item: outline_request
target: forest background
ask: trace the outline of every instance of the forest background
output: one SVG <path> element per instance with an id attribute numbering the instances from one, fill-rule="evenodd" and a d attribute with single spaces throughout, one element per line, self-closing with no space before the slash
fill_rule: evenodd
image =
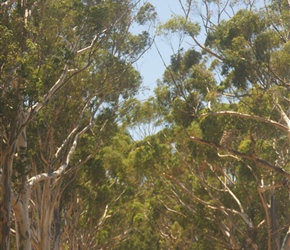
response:
<path id="1" fill-rule="evenodd" d="M 150 2 L 138 0 L 2 0 L 0 12 L 0 164 L 1 168 L 0 179 L 0 249 L 192 249 L 290 249 L 289 182 L 290 178 L 289 165 L 290 98 L 289 93 L 290 79 L 290 5 L 288 1 L 210 1 L 174 0 L 174 8 L 169 19 L 158 22 L 158 10 Z M 164 72 L 157 81 L 156 87 L 148 98 L 141 97 L 142 87 L 142 59 L 151 48 L 157 57 L 149 58 L 162 67 Z M 166 53 L 160 45 L 160 39 L 166 43 Z"/>

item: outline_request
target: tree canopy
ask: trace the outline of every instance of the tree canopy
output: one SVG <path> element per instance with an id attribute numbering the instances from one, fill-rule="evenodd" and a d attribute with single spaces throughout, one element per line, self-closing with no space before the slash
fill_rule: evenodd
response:
<path id="1" fill-rule="evenodd" d="M 167 249 L 254 249 L 283 250 L 290 249 L 289 182 L 290 178 L 289 137 L 290 126 L 289 103 L 290 70 L 289 3 L 285 1 L 178 1 L 182 14 L 172 15 L 171 19 L 156 25 L 158 13 L 149 1 L 131 0 L 73 0 L 19 1 L 9 0 L 0 2 L 0 179 L 0 226 L 0 249 Z M 186 41 L 188 46 L 178 45 L 154 91 L 154 95 L 142 102 L 136 96 L 142 85 L 142 77 L 134 65 L 153 44 L 155 34 L 164 38 L 177 35 L 179 42 Z"/>

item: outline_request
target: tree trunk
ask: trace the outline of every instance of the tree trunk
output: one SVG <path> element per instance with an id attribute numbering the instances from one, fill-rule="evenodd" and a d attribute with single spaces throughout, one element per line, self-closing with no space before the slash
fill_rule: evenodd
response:
<path id="1" fill-rule="evenodd" d="M 40 233 L 39 244 L 39 249 L 44 250 L 49 250 L 50 248 L 51 230 L 52 214 L 54 203 L 53 205 L 52 196 L 53 194 L 51 190 L 50 183 L 47 179 L 43 186 L 42 198 L 41 205 L 41 214 L 40 221 L 39 225 L 40 225 L 39 229 L 38 229 Z"/>
<path id="2" fill-rule="evenodd" d="M 281 234 L 279 228 L 278 220 L 276 210 L 275 201 L 275 197 L 274 190 L 271 190 L 270 199 L 270 205 L 271 231 L 273 243 L 273 249 L 279 249 L 281 245 L 280 240 Z"/>
<path id="3" fill-rule="evenodd" d="M 11 177 L 13 161 L 13 152 L 10 152 L 12 153 L 6 155 L 4 159 L 3 166 L 1 182 L 1 222 L 0 220 L 1 226 L 1 234 L 0 249 L 3 250 L 10 250 L 10 224 L 11 202 Z"/>
<path id="4" fill-rule="evenodd" d="M 30 221 L 29 214 L 29 206 L 30 190 L 30 186 L 26 184 L 23 188 L 22 192 L 17 199 L 16 203 L 13 206 L 13 210 L 15 214 L 16 234 L 17 249 L 20 250 L 32 250 L 31 239 Z"/>
<path id="5" fill-rule="evenodd" d="M 61 203 L 59 206 L 55 207 L 54 212 L 54 231 L 53 244 L 53 248 L 54 250 L 58 250 L 60 249 L 61 239 Z"/>
<path id="6" fill-rule="evenodd" d="M 290 226 L 287 233 L 285 236 L 282 247 L 281 246 L 281 250 L 289 250 L 290 248 Z"/>

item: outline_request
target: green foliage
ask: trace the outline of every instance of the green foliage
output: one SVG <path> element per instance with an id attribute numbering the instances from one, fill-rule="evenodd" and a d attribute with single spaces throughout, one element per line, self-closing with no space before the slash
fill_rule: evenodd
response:
<path id="1" fill-rule="evenodd" d="M 151 45 L 150 27 L 139 34 L 130 34 L 132 25 L 153 23 L 156 17 L 154 7 L 148 3 L 141 4 L 137 1 L 109 1 L 50 0 L 41 2 L 29 1 L 17 1 L 10 6 L 10 2 L 1 5 L 0 16 L 0 72 L 0 107 L 1 133 L 0 166 L 3 170 L 6 155 L 14 159 L 11 187 L 3 187 L 12 191 L 21 203 L 21 196 L 32 184 L 27 182 L 39 174 L 46 177 L 34 183 L 30 196 L 34 205 L 26 216 L 32 220 L 23 235 L 29 232 L 35 248 L 43 249 L 54 245 L 59 234 L 56 228 L 61 225 L 59 229 L 67 239 L 60 243 L 64 249 L 85 248 L 102 248 L 113 249 L 127 237 L 125 231 L 131 231 L 132 218 L 136 217 L 136 227 L 142 227 L 146 220 L 141 218 L 146 208 L 131 212 L 130 201 L 141 204 L 142 200 L 137 193 L 142 181 L 127 159 L 132 147 L 132 141 L 128 134 L 121 130 L 120 119 L 127 107 L 125 100 L 133 97 L 138 92 L 141 82 L 140 73 L 132 66 Z M 39 239 L 42 223 L 45 219 L 49 237 L 47 246 L 43 246 L 44 239 Z M 27 138 L 27 147 L 17 149 L 15 144 L 24 133 Z M 61 169 L 66 170 L 56 177 L 52 174 Z M 28 115 L 28 120 L 20 119 L 22 114 Z M 149 241 L 143 248 L 148 249 Z M 144 241 L 138 240 L 136 246 Z M 137 229 L 134 234 L 140 236 Z M 55 214 L 50 219 L 49 214 Z M 59 218 L 53 218 L 58 214 Z M 158 238 L 155 234 L 152 238 Z"/>
<path id="2" fill-rule="evenodd" d="M 132 21 L 140 25 L 153 24 L 157 14 L 151 3 L 140 6 L 133 1 L 109 1 L 49 0 L 33 9 L 30 20 L 24 20 L 24 7 L 19 2 L 7 12 L 1 13 L 0 36 L 0 78 L 1 158 L 8 147 L 9 137 L 13 139 L 22 126 L 17 120 L 22 111 L 31 110 L 38 103 L 42 103 L 48 92 L 60 78 L 66 67 L 70 68 L 62 85 L 25 127 L 29 147 L 13 152 L 14 161 L 11 187 L 13 192 L 20 195 L 28 179 L 40 173 L 49 174 L 62 166 L 67 159 L 77 134 L 89 124 L 92 125 L 78 138 L 77 146 L 63 175 L 36 184 L 30 197 L 33 202 L 30 213 L 35 221 L 41 221 L 45 199 L 50 204 L 50 197 L 58 197 L 61 204 L 53 206 L 51 211 L 58 211 L 62 216 L 63 248 L 114 249 L 266 249 L 275 242 L 280 246 L 289 226 L 289 192 L 288 177 L 283 171 L 289 171 L 289 88 L 290 48 L 287 30 L 289 26 L 289 10 L 286 1 L 272 3 L 267 10 L 241 9 L 228 19 L 206 28 L 207 34 L 205 47 L 181 49 L 173 55 L 155 91 L 155 96 L 143 102 L 134 98 L 141 84 L 141 75 L 132 65 L 152 43 L 149 31 L 131 34 Z M 176 15 L 158 27 L 158 34 L 168 36 L 176 34 L 196 39 L 201 27 L 190 20 L 188 11 L 185 17 Z M 136 131 L 144 126 L 143 139 L 134 141 L 128 131 Z M 40 242 L 34 234 L 34 245 Z M 205 22 L 212 24 L 209 15 Z M 157 133 L 152 133 L 151 127 L 156 128 Z M 56 224 L 51 223 L 52 232 Z"/>
<path id="3" fill-rule="evenodd" d="M 288 171 L 289 165 L 288 149 L 289 103 L 289 69 L 288 46 L 289 40 L 284 27 L 288 27 L 286 2 L 274 2 L 265 10 L 241 9 L 228 19 L 206 28 L 207 38 L 204 47 L 197 43 L 202 49 L 201 53 L 192 48 L 187 51 L 181 50 L 171 56 L 171 60 L 155 90 L 155 98 L 150 98 L 151 107 L 137 103 L 134 115 L 140 113 L 141 119 L 134 119 L 135 123 L 151 120 L 154 115 L 150 112 L 154 111 L 159 123 L 165 126 L 158 133 L 144 138 L 129 155 L 130 161 L 144 178 L 144 187 L 154 186 L 154 198 L 148 196 L 153 209 L 152 218 L 159 232 L 161 249 L 214 249 L 232 249 L 234 244 L 236 249 L 265 249 L 277 242 L 276 248 L 280 248 L 289 224 L 285 220 L 284 213 L 287 209 L 278 210 L 276 206 L 282 206 L 284 194 L 289 194 L 289 190 L 282 179 L 288 177 L 273 169 L 278 166 Z M 188 17 L 175 16 L 159 27 L 159 34 L 166 37 L 176 33 L 181 37 L 188 35 L 196 39 L 198 28 L 188 21 Z M 208 25 L 213 20 L 208 15 L 203 21 Z M 269 232 L 274 227 L 284 233 Z M 211 4 L 204 2 L 208 9 Z M 225 135 L 229 136 L 225 144 Z"/>
<path id="4" fill-rule="evenodd" d="M 290 42 L 284 43 L 282 49 L 277 51 L 273 53 L 272 57 L 271 64 L 275 73 L 279 75 L 281 78 L 286 80 L 287 82 L 290 78 L 289 71 L 290 64 L 289 63 Z"/>
<path id="5" fill-rule="evenodd" d="M 165 22 L 164 24 L 160 25 L 158 30 L 160 34 L 167 35 L 170 33 L 178 33 L 183 32 L 186 34 L 192 35 L 196 35 L 199 33 L 200 29 L 200 28 L 199 24 L 191 22 L 191 21 L 187 19 L 182 16 L 178 15 L 174 15 L 171 19 Z"/>
<path id="6" fill-rule="evenodd" d="M 218 27 L 209 33 L 206 41 L 206 45 L 222 52 L 224 59 L 222 63 L 222 70 L 221 74 L 225 76 L 225 80 L 222 84 L 227 87 L 232 85 L 240 89 L 246 89 L 248 84 L 258 82 L 262 72 L 268 68 L 270 63 L 271 53 L 281 46 L 281 40 L 276 31 L 270 29 L 270 25 L 271 25 L 262 12 L 255 13 L 247 10 L 240 10 L 229 20 L 221 22 Z M 257 70 L 253 70 L 254 67 Z"/>
<path id="7" fill-rule="evenodd" d="M 139 10 L 136 17 L 136 21 L 141 25 L 143 25 L 147 22 L 150 21 L 154 21 L 156 19 L 157 15 L 157 14 L 154 7 L 151 3 L 148 2 L 144 4 Z"/>
<path id="8" fill-rule="evenodd" d="M 155 91 L 157 101 L 161 113 L 166 116 L 166 120 L 170 123 L 174 121 L 178 124 L 187 127 L 193 120 L 194 114 L 202 110 L 203 106 L 202 99 L 215 99 L 213 94 L 215 91 L 215 80 L 212 73 L 206 69 L 206 65 L 202 58 L 201 54 L 193 49 L 189 49 L 187 52 L 180 51 L 171 57 L 171 65 L 165 70 L 162 82 L 161 81 Z"/>
<path id="9" fill-rule="evenodd" d="M 170 66 L 173 72 L 178 72 L 178 71 L 182 72 L 186 72 L 189 71 L 192 66 L 195 65 L 199 64 L 199 63 L 201 59 L 202 58 L 200 53 L 193 49 L 190 49 L 183 53 L 182 54 L 182 50 L 180 51 L 176 54 L 171 56 L 171 64 Z"/>

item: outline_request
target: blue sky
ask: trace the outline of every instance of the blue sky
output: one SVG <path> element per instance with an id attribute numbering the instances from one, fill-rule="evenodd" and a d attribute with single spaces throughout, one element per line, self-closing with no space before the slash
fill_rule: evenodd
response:
<path id="1" fill-rule="evenodd" d="M 161 79 L 165 68 L 163 63 L 159 55 L 155 46 L 153 45 L 151 49 L 143 55 L 143 57 L 137 62 L 136 67 L 142 75 L 143 79 L 143 86 L 150 89 L 150 91 L 145 91 L 144 94 L 140 93 L 139 96 L 140 99 L 146 99 L 148 96 L 153 95 L 153 91 L 156 86 L 157 79 Z M 180 5 L 178 0 L 149 0 L 155 7 L 158 15 L 158 19 L 160 22 L 164 22 L 170 18 L 174 14 L 182 14 Z M 172 49 L 167 41 L 163 38 L 157 37 L 155 41 L 156 45 L 161 53 L 163 58 L 167 64 L 170 62 L 170 57 L 173 53 Z M 185 47 L 190 45 L 184 44 Z"/>
<path id="2" fill-rule="evenodd" d="M 143 100 L 153 95 L 153 91 L 156 86 L 157 79 L 161 79 L 165 68 L 163 63 L 154 45 L 153 45 L 151 49 L 146 53 L 143 56 L 135 65 L 137 69 L 141 74 L 143 78 L 143 86 L 151 90 L 139 94 L 138 99 Z M 148 0 L 151 4 L 155 6 L 159 21 L 164 22 L 169 19 L 172 15 L 177 14 L 183 14 L 180 4 L 178 0 Z M 161 53 L 163 58 L 167 65 L 169 64 L 170 60 L 170 56 L 174 53 L 169 45 L 168 41 L 166 42 L 164 38 L 156 37 L 155 42 L 158 48 Z M 187 49 L 193 45 L 193 40 L 192 42 L 189 37 L 188 40 L 182 44 L 183 49 Z M 259 8 L 263 6 L 264 2 L 261 0 L 256 0 L 254 7 Z M 202 31 L 197 39 L 203 44 L 205 37 Z M 178 47 L 175 40 L 173 40 L 175 46 L 175 52 L 177 52 Z M 236 10 L 242 7 L 238 3 L 234 10 Z M 182 0 L 182 2 L 187 2 L 184 0 Z M 226 15 L 225 18 L 229 18 Z M 198 20 L 192 20 L 195 21 L 200 21 Z M 233 14 L 230 10 L 231 14 Z"/>

